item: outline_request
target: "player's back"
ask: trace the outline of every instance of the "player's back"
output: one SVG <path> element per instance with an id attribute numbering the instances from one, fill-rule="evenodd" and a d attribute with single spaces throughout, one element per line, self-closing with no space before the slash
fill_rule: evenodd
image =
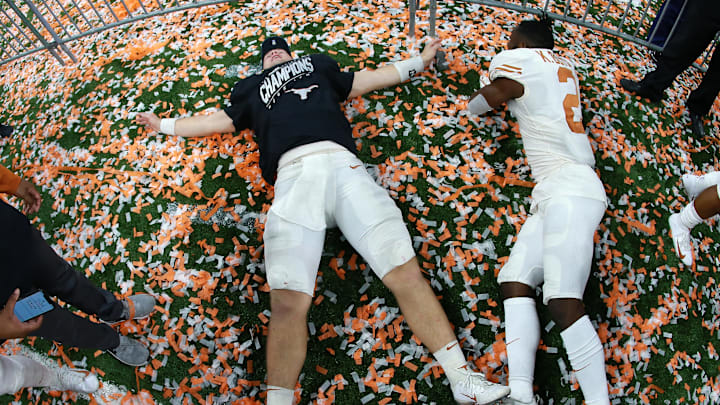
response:
<path id="1" fill-rule="evenodd" d="M 582 124 L 582 117 L 577 76 L 572 63 L 549 49 L 529 48 L 519 48 L 501 52 L 493 60 L 490 67 L 490 79 L 507 78 L 523 84 L 524 92 L 522 96 L 508 102 L 508 107 L 518 121 L 529 163 L 534 177 L 539 181 L 568 162 L 594 166 L 594 157 Z"/>

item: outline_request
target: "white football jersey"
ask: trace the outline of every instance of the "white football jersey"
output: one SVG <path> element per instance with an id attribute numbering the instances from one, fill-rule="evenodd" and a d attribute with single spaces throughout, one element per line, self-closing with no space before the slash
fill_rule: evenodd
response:
<path id="1" fill-rule="evenodd" d="M 582 124 L 582 119 L 578 81 L 573 64 L 568 60 L 555 54 L 551 49 L 540 49 L 520 48 L 501 52 L 493 58 L 490 68 L 490 81 L 503 77 L 517 81 L 524 86 L 524 95 L 508 102 L 508 107 L 518 121 L 529 164 L 535 178 L 540 180 L 566 162 L 594 165 L 594 157 Z"/>
<path id="2" fill-rule="evenodd" d="M 604 191 L 598 177 L 591 168 L 596 162 L 582 123 L 582 117 L 578 79 L 572 62 L 549 49 L 527 48 L 518 48 L 504 51 L 495 56 L 491 62 L 489 76 L 491 81 L 500 78 L 508 78 L 523 84 L 524 92 L 521 97 L 508 101 L 509 110 L 517 119 L 528 161 L 533 176 L 540 185 L 544 180 L 563 176 L 558 173 L 559 169 L 576 171 L 580 170 L 573 183 L 585 178 L 593 184 L 588 191 L 582 184 L 566 185 L 563 189 L 569 194 L 586 196 L 592 198 L 605 199 Z"/>

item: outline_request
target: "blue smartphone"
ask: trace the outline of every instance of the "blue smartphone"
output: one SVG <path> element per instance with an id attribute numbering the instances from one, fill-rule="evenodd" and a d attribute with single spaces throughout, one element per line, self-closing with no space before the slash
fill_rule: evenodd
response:
<path id="1" fill-rule="evenodd" d="M 14 313 L 21 322 L 24 322 L 50 311 L 54 308 L 46 299 L 41 291 L 38 291 L 33 294 L 17 301 L 14 308 Z"/>

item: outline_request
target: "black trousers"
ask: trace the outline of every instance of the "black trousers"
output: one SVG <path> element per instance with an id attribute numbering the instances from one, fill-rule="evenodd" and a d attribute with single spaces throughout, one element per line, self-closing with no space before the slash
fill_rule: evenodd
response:
<path id="1" fill-rule="evenodd" d="M 641 83 L 645 93 L 650 95 L 661 96 L 666 88 L 670 86 L 676 77 L 691 65 L 712 41 L 720 28 L 720 0 L 690 0 L 683 13 L 682 20 L 658 60 L 656 69 L 645 76 Z M 692 92 L 687 101 L 686 105 L 690 113 L 704 115 L 708 113 L 715 99 L 720 91 L 720 55 L 716 47 L 713 53 L 708 69 L 699 87 Z"/>
<path id="2" fill-rule="evenodd" d="M 4 305 L 15 288 L 19 288 L 22 297 L 40 288 L 47 297 L 56 297 L 74 306 L 87 314 L 95 315 L 107 320 L 116 320 L 121 317 L 123 305 L 113 294 L 92 284 L 84 275 L 76 270 L 56 253 L 42 237 L 39 231 L 32 226 L 24 215 L 0 199 L 0 291 L 0 305 Z M 119 333 L 107 325 L 93 322 L 86 318 L 80 317 L 52 301 L 54 309 L 43 315 L 42 326 L 32 334 L 56 341 L 66 346 L 104 350 L 116 347 L 119 343 Z"/>

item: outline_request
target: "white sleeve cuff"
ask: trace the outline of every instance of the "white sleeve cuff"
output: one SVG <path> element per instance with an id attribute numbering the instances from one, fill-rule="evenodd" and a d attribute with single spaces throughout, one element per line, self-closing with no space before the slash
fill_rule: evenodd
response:
<path id="1" fill-rule="evenodd" d="M 484 114 L 492 110 L 492 107 L 488 103 L 486 99 L 483 95 L 479 93 L 478 95 L 469 102 L 467 106 L 467 110 L 473 114 L 480 115 Z"/>
<path id="2" fill-rule="evenodd" d="M 406 81 L 411 77 L 420 72 L 424 70 L 425 66 L 421 56 L 417 56 L 412 58 L 394 63 L 393 65 L 398 72 L 400 76 L 402 82 Z"/>
<path id="3" fill-rule="evenodd" d="M 166 119 L 161 119 L 160 126 L 160 132 L 166 134 L 171 135 L 175 135 L 175 126 L 177 119 L 178 118 L 164 118 Z"/>

